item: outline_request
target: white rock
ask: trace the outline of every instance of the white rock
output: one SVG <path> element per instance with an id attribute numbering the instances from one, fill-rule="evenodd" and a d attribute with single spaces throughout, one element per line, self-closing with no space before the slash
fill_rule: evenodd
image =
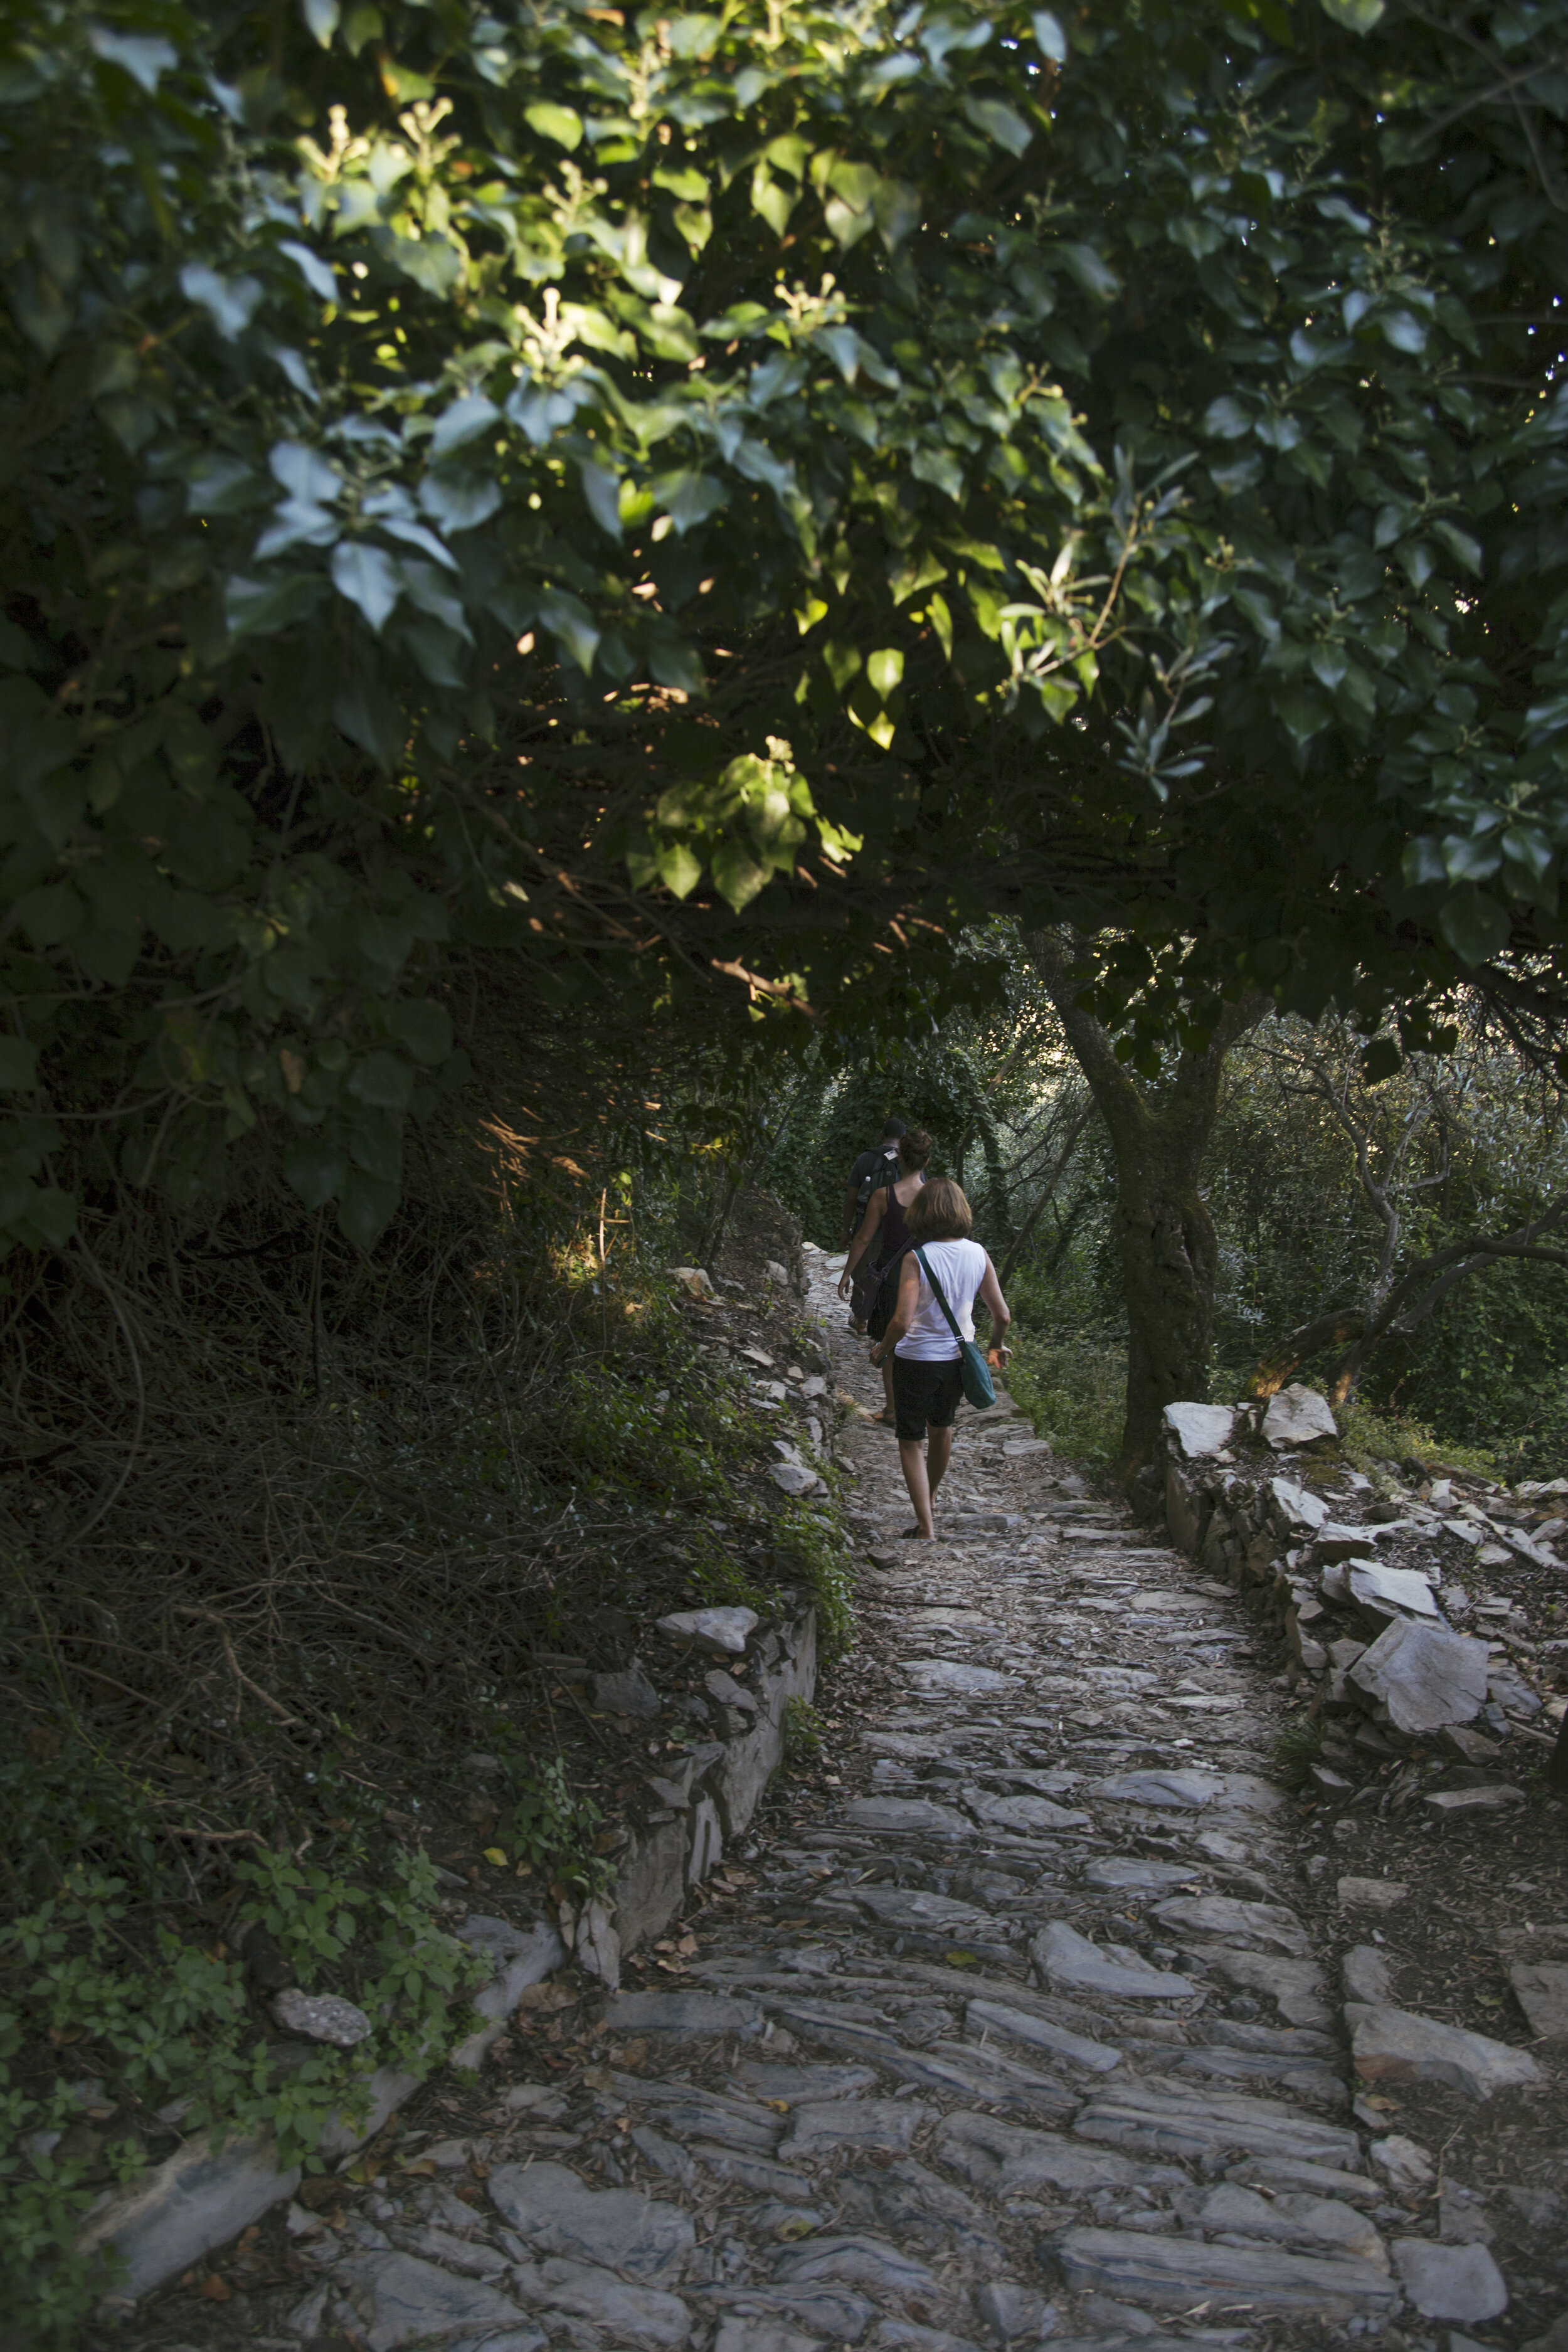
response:
<path id="1" fill-rule="evenodd" d="M 1435 2164 L 1425 2148 L 1404 2134 L 1392 2134 L 1370 2143 L 1369 2157 L 1374 2169 L 1383 2175 L 1395 2194 L 1418 2197 L 1425 2194 L 1436 2177 Z"/>
<path id="2" fill-rule="evenodd" d="M 713 1607 L 670 1613 L 658 1621 L 658 1630 L 674 1642 L 695 1644 L 717 1655 L 743 1655 L 748 1637 L 759 1622 L 757 1612 L 743 1607 Z"/>
<path id="3" fill-rule="evenodd" d="M 1183 1457 L 1190 1461 L 1211 1457 L 1230 1442 L 1236 1417 L 1233 1408 L 1189 1402 L 1176 1402 L 1163 1408 L 1163 1423 L 1176 1442 Z"/>
<path id="4" fill-rule="evenodd" d="M 1479 2244 L 1446 2245 L 1417 2239 L 1394 2240 L 1391 2249 L 1396 2272 L 1409 2299 L 1424 2315 L 1435 2319 L 1477 2323 L 1497 2317 L 1507 2308 L 1509 2298 L 1505 2282 L 1490 2254 Z"/>
<path id="5" fill-rule="evenodd" d="M 802 1464 L 781 1462 L 771 1466 L 768 1475 L 774 1484 L 786 1495 L 800 1496 L 821 1488 L 823 1481 Z"/>
<path id="6" fill-rule="evenodd" d="M 1352 1559 L 1346 1563 L 1346 1583 L 1352 1598 L 1378 1615 L 1388 1618 L 1403 1612 L 1435 1621 L 1438 1618 L 1437 1605 L 1426 1577 L 1417 1570 L 1400 1570 L 1366 1559 Z"/>
<path id="7" fill-rule="evenodd" d="M 1470 2032 L 1390 2006 L 1346 2002 L 1344 2015 L 1352 2035 L 1352 2055 L 1358 2073 L 1368 2081 L 1429 2081 L 1446 2084 L 1478 2099 L 1503 2089 L 1539 2087 L 1546 2079 L 1530 2053 Z"/>
<path id="8" fill-rule="evenodd" d="M 675 1266 L 668 1269 L 671 1276 L 693 1298 L 711 1298 L 717 1296 L 715 1286 L 706 1271 L 695 1267 Z"/>
<path id="9" fill-rule="evenodd" d="M 1325 1399 L 1317 1391 L 1294 1382 L 1269 1399 L 1262 1425 L 1262 1436 L 1275 1450 L 1305 1445 L 1339 1435 L 1334 1416 Z"/>
<path id="10" fill-rule="evenodd" d="M 277 1993 L 270 2005 L 274 2020 L 287 2032 L 302 2038 L 346 2049 L 353 2048 L 372 2034 L 372 2020 L 353 2002 L 334 1995 L 312 1995 L 294 1987 Z"/>
<path id="11" fill-rule="evenodd" d="M 1298 1526 L 1318 1530 L 1329 1520 L 1329 1505 L 1314 1493 L 1292 1481 L 1276 1477 L 1269 1482 L 1271 1496 L 1287 1520 Z"/>
<path id="12" fill-rule="evenodd" d="M 1488 1644 L 1437 1625 L 1419 1624 L 1402 1617 L 1394 1621 L 1349 1669 L 1349 1681 L 1388 1709 L 1389 1719 L 1401 1731 L 1415 1733 L 1473 1719 L 1487 1700 Z"/>

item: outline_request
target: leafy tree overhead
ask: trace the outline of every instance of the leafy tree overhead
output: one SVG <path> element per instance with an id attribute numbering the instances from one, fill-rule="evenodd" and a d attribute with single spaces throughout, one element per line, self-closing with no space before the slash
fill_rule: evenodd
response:
<path id="1" fill-rule="evenodd" d="M 1546 391 L 1559 247 L 1552 26 L 1480 9 L 1464 26 L 1365 6 L 1233 14 L 1129 0 L 1100 11 L 738 7 L 666 19 L 598 7 L 255 6 L 21 0 L 0 32 L 0 135 L 12 336 L 3 352 L 7 953 L 0 1231 L 25 1245 L 64 1244 L 95 1177 L 200 1188 L 226 1134 L 276 1131 L 296 1191 L 368 1244 L 396 1205 L 404 1127 L 463 1071 L 443 978 L 452 943 L 523 960 L 541 1000 L 727 986 L 752 1014 L 900 991 L 884 926 L 995 903 L 1125 939 L 1102 974 L 1102 1008 L 1142 1018 L 1213 1025 L 1219 989 L 1259 982 L 1292 1003 L 1431 999 L 1468 969 L 1552 1008 L 1562 798 L 1563 403 Z"/>

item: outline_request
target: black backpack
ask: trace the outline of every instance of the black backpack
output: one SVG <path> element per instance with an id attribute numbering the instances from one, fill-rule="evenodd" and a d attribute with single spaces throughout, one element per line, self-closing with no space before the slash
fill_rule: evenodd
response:
<path id="1" fill-rule="evenodd" d="M 877 1166 L 862 1181 L 857 1195 L 857 1213 L 863 1218 L 873 1192 L 893 1185 L 900 1180 L 902 1170 L 896 1146 L 890 1143 L 883 1146 Z"/>

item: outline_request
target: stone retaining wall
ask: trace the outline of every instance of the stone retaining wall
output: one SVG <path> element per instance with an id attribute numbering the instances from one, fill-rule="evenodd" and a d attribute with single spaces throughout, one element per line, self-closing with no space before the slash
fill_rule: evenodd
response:
<path id="1" fill-rule="evenodd" d="M 477 2067 L 530 1988 L 572 1958 L 614 1989 L 623 1955 L 662 1929 L 721 1857 L 724 1843 L 744 1832 L 784 1752 L 788 1701 L 813 1696 L 816 1675 L 817 1630 L 816 1606 L 800 1593 L 791 1612 L 775 1623 L 757 1624 L 745 1640 L 754 1714 L 717 1710 L 721 1736 L 696 1750 L 683 1785 L 664 1784 L 675 1799 L 632 1833 L 609 1896 L 558 1916 L 519 1924 L 474 1914 L 455 1932 L 493 1963 L 493 1978 L 471 2002 L 482 2022 L 451 2057 L 458 2066 Z M 266 2136 L 229 2139 L 220 2149 L 205 2131 L 132 2184 L 108 2195 L 89 2215 L 78 2240 L 79 2256 L 113 2247 L 123 2267 L 104 2315 L 127 2312 L 135 2303 L 234 2237 L 298 2188 L 300 2168 L 280 2168 Z M 329 2126 L 321 2146 L 329 2158 L 341 2160 L 373 2138 L 428 2071 L 382 2069 L 370 2080 L 368 2110 L 356 2125 L 341 2118 Z"/>

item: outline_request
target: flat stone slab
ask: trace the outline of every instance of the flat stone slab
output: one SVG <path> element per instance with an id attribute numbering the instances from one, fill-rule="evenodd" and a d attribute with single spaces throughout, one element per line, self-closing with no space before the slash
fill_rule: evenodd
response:
<path id="1" fill-rule="evenodd" d="M 918 1889 L 903 1889 L 877 1886 L 857 1886 L 851 1890 L 854 1902 L 861 1910 L 889 1928 L 921 1930 L 959 1937 L 994 1927 L 997 1922 L 971 1904 Z M 972 1825 L 964 1824 L 966 1834 L 973 1835 Z"/>
<path id="2" fill-rule="evenodd" d="M 405 2253 L 388 2251 L 352 2255 L 331 2265 L 331 2283 L 353 2291 L 370 2352 L 399 2352 L 399 2347 L 433 2336 L 450 2336 L 459 2329 L 489 2330 L 525 2320 L 525 2312 L 510 2297 L 475 2279 L 457 2275 L 437 2264 Z"/>
<path id="3" fill-rule="evenodd" d="M 775 2263 L 775 2275 L 781 2284 L 796 2286 L 832 2281 L 894 2294 L 918 2294 L 934 2290 L 937 2282 L 931 2268 L 884 2240 L 858 2232 L 814 2239 L 799 2250 L 784 2252 Z"/>
<path id="4" fill-rule="evenodd" d="M 1143 1804 L 1162 1809 L 1200 1810 L 1215 1801 L 1224 1791 L 1223 1777 L 1195 1769 L 1174 1769 L 1138 1770 L 1113 1776 L 1094 1784 L 1091 1793 L 1104 1800 Z"/>
<path id="5" fill-rule="evenodd" d="M 1346 1586 L 1352 1600 L 1384 1616 L 1396 1611 L 1436 1621 L 1440 1613 L 1428 1580 L 1417 1570 L 1400 1570 L 1361 1559 L 1352 1559 L 1346 1569 Z"/>
<path id="6" fill-rule="evenodd" d="M 692 2319 L 687 2305 L 672 2294 L 626 2282 L 601 2265 L 557 2257 L 538 2264 L 517 2264 L 510 2273 L 517 2291 L 529 2304 L 585 2320 L 606 2331 L 613 2340 L 630 2340 L 661 2347 L 683 2346 L 691 2332 Z"/>
<path id="7" fill-rule="evenodd" d="M 1487 1700 L 1488 1644 L 1443 1627 L 1396 1619 L 1350 1668 L 1349 1680 L 1388 1710 L 1388 1717 L 1397 1729 L 1413 1734 L 1473 1719 Z"/>
<path id="8" fill-rule="evenodd" d="M 1231 1408 L 1192 1402 L 1176 1402 L 1163 1408 L 1163 1422 L 1183 1458 L 1190 1461 L 1210 1458 L 1229 1444 L 1235 1424 L 1235 1411 Z"/>
<path id="9" fill-rule="evenodd" d="M 1031 1794 L 996 1796 L 981 1794 L 966 1801 L 978 1821 L 989 1827 L 1014 1830 L 1026 1833 L 1048 1832 L 1092 1827 L 1092 1816 L 1080 1811 L 1061 1807 L 1042 1795 Z"/>
<path id="10" fill-rule="evenodd" d="M 960 2110 L 945 2116 L 936 2133 L 937 2156 L 943 2164 L 962 2173 L 975 2187 L 1003 2194 L 1025 2193 L 1042 2187 L 1088 2190 L 1142 2184 L 1155 2186 L 1186 2185 L 1186 2175 L 1177 2168 L 1132 2160 L 1105 2148 L 1091 2147 L 1065 2135 L 1015 2125 L 991 2115 Z"/>
<path id="11" fill-rule="evenodd" d="M 974 1824 L 960 1811 L 928 1800 L 872 1797 L 852 1801 L 845 1809 L 844 1817 L 848 1825 L 875 1832 L 928 1835 L 947 1841 L 974 1837 Z"/>
<path id="12" fill-rule="evenodd" d="M 1568 2042 L 1568 1964 L 1516 1962 L 1509 1969 L 1510 1980 L 1536 2038 L 1552 2042 Z"/>
<path id="13" fill-rule="evenodd" d="M 1542 2069 L 1529 2053 L 1484 2036 L 1393 2007 L 1346 2002 L 1344 2015 L 1352 2032 L 1353 2062 L 1359 2074 L 1368 2081 L 1427 2081 L 1443 2083 L 1479 2100 L 1509 2088 L 1536 2088 L 1545 2083 Z"/>
<path id="14" fill-rule="evenodd" d="M 805 2101 L 839 2101 L 873 2086 L 878 2079 L 873 2069 L 865 2066 L 816 2064 L 791 2065 L 743 2061 L 736 2069 L 736 2077 L 763 2100 L 783 2101 L 792 2106 Z"/>
<path id="15" fill-rule="evenodd" d="M 989 1668 L 947 1659 L 914 1659 L 902 1662 L 902 1672 L 922 1690 L 966 1695 L 981 1695 L 1005 1692 L 1018 1687 L 1018 1677 Z"/>
<path id="16" fill-rule="evenodd" d="M 1366 2175 L 1320 2165 L 1305 2159 L 1250 2157 L 1226 2168 L 1226 2179 L 1234 2183 L 1272 2190 L 1276 2194 L 1306 2194 L 1319 2200 L 1331 2197 L 1359 2206 L 1374 2206 L 1386 2201 L 1387 2189 L 1384 2182 Z"/>
<path id="17" fill-rule="evenodd" d="M 1394 2269 L 1409 2300 L 1427 2318 L 1476 2325 L 1499 2316 L 1507 2307 L 1510 2296 L 1502 2275 L 1489 2251 L 1479 2243 L 1447 2245 L 1417 2239 L 1394 2240 L 1391 2248 Z"/>
<path id="18" fill-rule="evenodd" d="M 1092 1860 L 1080 1874 L 1080 1884 L 1104 1891 L 1164 1894 L 1178 1886 L 1190 1885 L 1200 1874 L 1198 1868 L 1121 1856 L 1106 1856 Z"/>
<path id="19" fill-rule="evenodd" d="M 1317 2197 L 1309 2193 L 1289 2192 L 1269 2198 L 1227 2179 L 1206 2194 L 1196 2218 L 1204 2231 L 1304 2245 L 1313 2251 L 1335 2251 L 1371 2263 L 1386 2275 L 1389 2262 L 1383 2242 L 1372 2221 L 1350 2203 L 1334 2197 Z"/>
<path id="20" fill-rule="evenodd" d="M 1410 1890 L 1406 1883 L 1394 1880 L 1342 1876 L 1337 1883 L 1337 1895 L 1340 1905 L 1344 1908 L 1363 1907 L 1383 1910 L 1394 1907 L 1407 1898 Z"/>
<path id="21" fill-rule="evenodd" d="M 1141 2000 L 1191 1999 L 1195 1989 L 1186 1978 L 1154 1969 L 1130 1947 L 1094 1945 L 1062 1920 L 1048 1923 L 1031 1941 L 1030 1951 L 1037 1968 L 1052 1983 L 1125 1999 Z"/>
<path id="22" fill-rule="evenodd" d="M 1361 2314 L 1393 2315 L 1401 2299 L 1391 2278 L 1369 2263 L 1350 2257 L 1303 2254 L 1275 2246 L 1230 2246 L 1078 2225 L 1062 2231 L 1053 2246 L 1066 2284 L 1075 2292 L 1091 2288 L 1136 2305 L 1184 2310 L 1208 2299 L 1247 2304 L 1254 2309 L 1342 2318 Z"/>
<path id="23" fill-rule="evenodd" d="M 1265 1442 L 1277 1451 L 1338 1437 L 1338 1429 L 1331 1409 L 1322 1395 L 1302 1384 L 1291 1383 L 1269 1399 L 1260 1431 Z"/>
<path id="24" fill-rule="evenodd" d="M 1346 2169 L 1360 2162 L 1360 2145 L 1355 2132 L 1319 2122 L 1281 2103 L 1241 2095 L 1185 2089 L 1166 2077 L 1098 2085 L 1073 2123 L 1075 2134 L 1113 2146 L 1191 2159 L 1212 2160 L 1228 2153 L 1281 2157 Z"/>
<path id="25" fill-rule="evenodd" d="M 1298 1958 L 1307 1957 L 1311 1946 L 1297 1917 L 1281 1906 L 1211 1895 L 1171 1898 L 1153 1905 L 1153 1916 L 1168 1927 L 1216 1936 L 1236 1936 Z"/>
<path id="26" fill-rule="evenodd" d="M 714 2341 L 713 2352 L 819 2352 L 817 2340 L 781 2320 L 731 2315 L 721 2320 Z"/>
<path id="27" fill-rule="evenodd" d="M 1332 2024 L 1332 2015 L 1322 1996 L 1322 1975 L 1314 1961 L 1248 1951 L 1222 1945 L 1204 1948 L 1204 1965 L 1234 1985 L 1273 2000 L 1281 2016 L 1298 2028 L 1321 2030 Z"/>
<path id="28" fill-rule="evenodd" d="M 1122 2062 L 1121 2051 L 1075 2032 L 1053 2021 L 994 2000 L 977 1999 L 968 2002 L 965 2012 L 966 2031 L 975 2040 L 993 2034 L 1051 2053 L 1098 2074 L 1110 2072 Z"/>
<path id="29" fill-rule="evenodd" d="M 757 2002 L 704 1990 L 658 1991 L 650 1990 L 619 1994 L 607 2005 L 605 2021 L 613 2031 L 629 2033 L 662 2032 L 754 2035 L 762 2029 L 763 2012 Z"/>
<path id="30" fill-rule="evenodd" d="M 782 2158 L 806 2159 L 847 2149 L 909 2151 L 920 2128 L 929 2120 L 932 2110 L 914 2100 L 852 2099 L 835 2102 L 802 2104 L 792 2109 L 789 2132 L 778 2149 Z"/>
<path id="31" fill-rule="evenodd" d="M 624 2189 L 594 2189 L 565 2166 L 542 2160 L 532 2164 L 499 2166 L 489 2176 L 488 2189 L 492 2204 L 519 2233 L 546 2253 L 605 2264 L 638 2279 L 662 2284 L 678 2277 L 696 2241 L 692 2220 L 677 2207 Z"/>
<path id="32" fill-rule="evenodd" d="M 1529 1803 L 1526 1792 L 1514 1784 L 1500 1779 L 1477 1787 L 1431 1791 L 1425 1795 L 1423 1801 L 1427 1810 L 1440 1819 L 1447 1820 L 1506 1810 Z"/>

